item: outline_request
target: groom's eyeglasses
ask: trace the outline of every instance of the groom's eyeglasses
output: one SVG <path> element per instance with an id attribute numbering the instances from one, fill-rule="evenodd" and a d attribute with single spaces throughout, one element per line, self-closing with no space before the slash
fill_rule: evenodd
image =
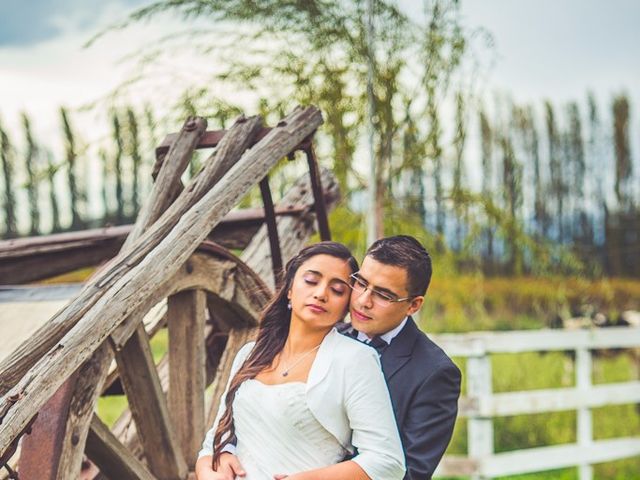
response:
<path id="1" fill-rule="evenodd" d="M 354 292 L 361 296 L 368 289 L 371 293 L 371 300 L 377 305 L 381 307 L 387 307 L 394 303 L 410 300 L 415 297 L 412 296 L 403 298 L 399 298 L 395 295 L 389 292 L 386 292 L 370 286 L 368 282 L 361 277 L 356 272 L 350 276 L 352 282 L 350 285 Z"/>

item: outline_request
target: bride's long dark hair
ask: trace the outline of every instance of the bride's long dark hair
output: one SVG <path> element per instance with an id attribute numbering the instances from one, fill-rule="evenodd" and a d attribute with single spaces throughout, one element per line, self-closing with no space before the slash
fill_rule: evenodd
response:
<path id="1" fill-rule="evenodd" d="M 327 241 L 314 244 L 303 249 L 286 264 L 284 279 L 281 287 L 262 313 L 256 344 L 242 366 L 234 376 L 229 386 L 225 401 L 226 410 L 219 423 L 214 436 L 213 449 L 213 466 L 217 469 L 222 448 L 229 443 L 236 444 L 236 439 L 233 418 L 233 403 L 236 392 L 242 383 L 257 376 L 260 372 L 271 365 L 276 355 L 283 349 L 289 332 L 291 313 L 287 306 L 288 302 L 287 294 L 292 285 L 293 280 L 298 269 L 305 261 L 314 256 L 323 254 L 345 260 L 351 268 L 352 273 L 358 271 L 358 263 L 346 246 L 336 242 Z"/>

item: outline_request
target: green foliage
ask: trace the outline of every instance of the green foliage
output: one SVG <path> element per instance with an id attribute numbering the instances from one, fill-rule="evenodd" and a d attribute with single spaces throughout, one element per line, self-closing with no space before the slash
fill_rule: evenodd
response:
<path id="1" fill-rule="evenodd" d="M 0 123 L 0 160 L 2 164 L 2 170 L 4 183 L 3 186 L 3 205 L 5 228 L 2 235 L 6 238 L 12 238 L 17 235 L 16 216 L 16 201 L 13 187 L 14 167 L 14 151 L 9 139 L 8 134 Z"/>

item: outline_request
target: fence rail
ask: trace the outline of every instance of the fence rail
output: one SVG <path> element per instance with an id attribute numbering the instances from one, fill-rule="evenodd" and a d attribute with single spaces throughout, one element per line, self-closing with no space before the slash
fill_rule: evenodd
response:
<path id="1" fill-rule="evenodd" d="M 580 480 L 592 480 L 594 464 L 628 458 L 640 455 L 640 436 L 602 440 L 593 440 L 592 409 L 612 405 L 640 403 L 640 381 L 592 385 L 592 351 L 607 349 L 634 349 L 640 356 L 640 328 L 628 327 L 572 331 L 556 330 L 470 333 L 466 334 L 444 334 L 433 337 L 450 356 L 466 358 L 467 393 L 459 402 L 460 416 L 468 418 L 468 456 L 446 455 L 436 472 L 436 476 L 470 476 L 474 479 L 482 479 L 578 466 Z M 492 391 L 491 354 L 503 353 L 548 352 L 551 351 L 567 351 L 575 354 L 575 387 L 496 393 Z M 495 454 L 493 418 L 498 417 L 572 410 L 577 412 L 576 443 L 525 449 Z"/>

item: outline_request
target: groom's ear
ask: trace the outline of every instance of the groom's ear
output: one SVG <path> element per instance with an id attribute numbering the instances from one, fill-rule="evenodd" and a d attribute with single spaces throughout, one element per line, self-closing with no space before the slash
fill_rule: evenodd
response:
<path id="1" fill-rule="evenodd" d="M 412 315 L 416 313 L 422 306 L 424 302 L 424 296 L 416 296 L 411 300 L 407 313 L 407 315 Z"/>

